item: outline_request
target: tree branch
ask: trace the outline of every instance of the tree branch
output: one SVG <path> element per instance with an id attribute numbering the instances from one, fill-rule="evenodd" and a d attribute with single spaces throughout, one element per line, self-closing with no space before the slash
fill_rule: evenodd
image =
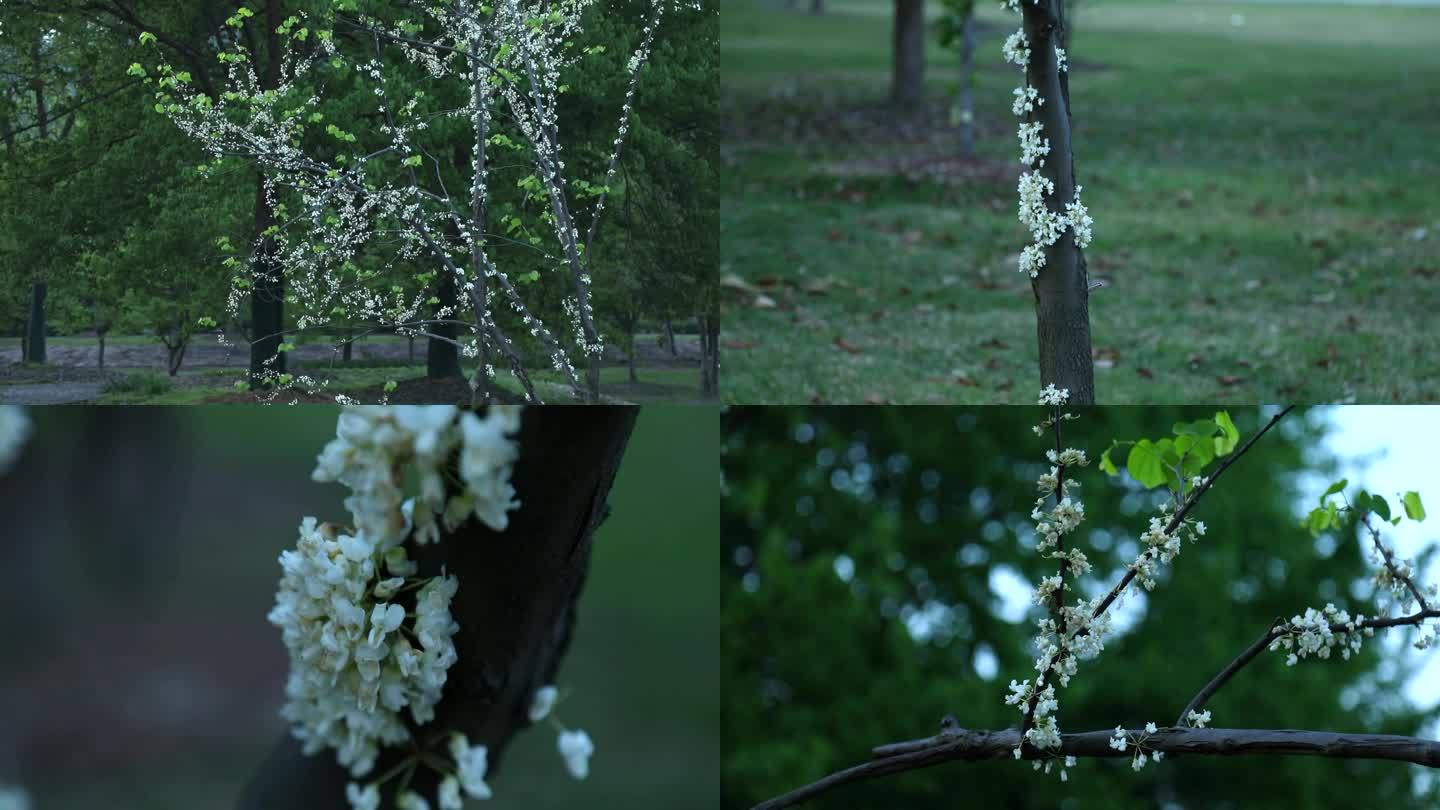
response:
<path id="1" fill-rule="evenodd" d="M 1143 751 L 1190 755 L 1231 756 L 1264 754 L 1287 756 L 1314 756 L 1345 759 L 1376 759 L 1406 762 L 1440 769 L 1440 741 L 1396 735 L 1352 734 L 1286 729 L 1209 729 L 1163 728 L 1151 735 L 1138 728 L 1127 732 L 1128 739 L 1138 740 Z M 1009 759 L 1022 738 L 1018 729 L 994 730 L 960 730 L 921 740 L 902 742 L 875 748 L 875 760 L 839 771 L 811 784 L 756 805 L 752 810 L 772 810 L 797 805 L 844 785 L 894 773 L 930 767 L 947 762 Z M 1131 758 L 1136 745 L 1128 745 L 1123 752 L 1110 747 L 1113 729 L 1062 735 L 1061 749 L 1045 758 L 1071 756 L 1079 758 Z"/>
<path id="2" fill-rule="evenodd" d="M 1204 482 L 1193 490 L 1190 497 L 1175 513 L 1164 529 L 1167 535 L 1176 530 L 1200 499 L 1229 467 L 1250 450 L 1252 446 L 1294 408 L 1294 405 L 1288 405 L 1272 417 L 1270 421 L 1256 433 L 1237 451 L 1225 459 L 1212 475 L 1208 476 Z M 1131 568 L 1093 611 L 1092 618 L 1099 617 L 1136 577 L 1136 570 Z"/>
<path id="3" fill-rule="evenodd" d="M 1423 610 L 1428 610 L 1430 606 L 1419 587 L 1407 576 L 1400 571 L 1394 560 L 1392 551 L 1383 543 L 1377 530 L 1370 525 L 1368 513 L 1361 516 L 1361 521 L 1365 529 L 1370 533 L 1375 548 L 1381 553 L 1385 567 L 1390 571 L 1391 575 L 1403 583 L 1415 599 L 1419 607 Z"/>

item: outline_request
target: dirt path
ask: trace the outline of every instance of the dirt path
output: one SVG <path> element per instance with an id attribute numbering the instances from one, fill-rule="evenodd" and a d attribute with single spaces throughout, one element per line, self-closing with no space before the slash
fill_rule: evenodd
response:
<path id="1" fill-rule="evenodd" d="M 99 397 L 103 388 L 103 383 L 71 382 L 14 385 L 0 387 L 0 404 L 35 405 L 50 405 L 87 402 Z"/>

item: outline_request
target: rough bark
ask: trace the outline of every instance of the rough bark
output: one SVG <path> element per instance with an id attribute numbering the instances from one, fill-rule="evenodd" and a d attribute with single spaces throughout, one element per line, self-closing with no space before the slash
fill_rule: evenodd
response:
<path id="1" fill-rule="evenodd" d="M 1088 310 L 1088 277 L 1083 253 L 1074 241 L 1073 231 L 1068 228 L 1058 241 L 1046 249 L 1046 264 L 1032 284 L 1035 300 L 1041 388 L 1051 384 L 1070 391 L 1071 404 L 1093 404 L 1095 399 Z M 1036 89 L 1045 102 L 1027 118 L 1043 124 L 1043 137 L 1049 138 L 1051 150 L 1041 171 L 1054 185 L 1054 193 L 1046 198 L 1050 210 L 1063 212 L 1066 204 L 1074 199 L 1076 186 L 1074 173 L 1067 74 L 1058 72 L 1054 47 L 1063 40 L 1063 0 L 1043 0 L 1039 3 L 1022 3 L 1024 26 L 1031 52 L 1025 80 Z"/>
<path id="2" fill-rule="evenodd" d="M 924 10 L 924 0 L 895 0 L 893 28 L 893 56 L 891 102 L 900 107 L 914 107 L 919 105 L 923 99 L 925 29 Z"/>
<path id="3" fill-rule="evenodd" d="M 282 342 L 284 293 L 283 271 L 275 257 L 273 239 L 260 237 L 275 221 L 274 212 L 265 193 L 263 176 L 257 175 L 255 203 L 255 231 L 262 240 L 256 252 L 251 294 L 252 336 L 250 347 L 250 377 L 253 385 L 262 385 L 266 370 L 282 373 L 286 370 L 286 357 L 279 349 Z M 280 0 L 268 0 L 266 8 L 266 60 L 262 82 L 262 89 L 278 88 L 280 76 L 280 37 L 276 31 L 283 20 Z"/>
<path id="4" fill-rule="evenodd" d="M 608 513 L 606 502 L 638 409 L 633 407 L 605 406 L 593 408 L 527 408 L 518 439 L 521 451 L 512 477 L 522 505 L 500 535 L 472 520 L 437 544 L 422 548 L 422 573 L 438 573 L 442 565 L 461 583 L 451 609 L 461 627 L 455 638 L 458 660 L 451 670 L 431 729 L 464 731 L 471 742 L 489 747 L 489 778 L 498 791 L 507 791 L 503 779 L 495 785 L 506 746 L 514 735 L 528 726 L 527 710 L 534 690 L 555 680 L 576 620 L 576 606 L 588 569 L 593 532 Z M 309 758 L 300 754 L 299 744 L 286 734 L 242 793 L 238 810 L 348 810 L 343 789 L 349 778 L 328 750 Z M 423 767 L 412 786 L 432 798 L 437 780 Z M 380 758 L 374 773 L 382 773 L 397 760 L 394 752 Z"/>
<path id="5" fill-rule="evenodd" d="M 46 319 L 45 302 L 49 286 L 43 281 L 35 281 L 32 285 L 32 292 L 27 323 L 25 347 L 25 362 L 42 364 L 47 361 L 46 340 Z"/>

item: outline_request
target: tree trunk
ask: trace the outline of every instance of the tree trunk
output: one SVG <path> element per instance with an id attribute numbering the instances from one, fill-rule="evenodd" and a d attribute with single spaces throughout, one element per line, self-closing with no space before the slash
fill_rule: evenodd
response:
<path id="1" fill-rule="evenodd" d="M 342 364 L 348 364 L 352 361 L 353 355 L 353 328 L 346 328 L 346 339 L 342 345 Z"/>
<path id="2" fill-rule="evenodd" d="M 925 29 L 924 10 L 924 0 L 894 0 L 892 85 L 891 90 L 891 103 L 901 107 L 912 108 L 918 106 L 923 98 Z"/>
<path id="3" fill-rule="evenodd" d="M 103 330 L 97 333 L 98 345 L 98 366 L 99 370 L 103 371 L 105 367 L 104 365 L 106 344 L 106 334 Z"/>
<path id="4" fill-rule="evenodd" d="M 1083 253 L 1075 243 L 1073 229 L 1067 228 L 1062 237 L 1045 251 L 1046 263 L 1032 283 L 1035 300 L 1041 388 L 1050 385 L 1069 390 L 1071 404 L 1093 404 L 1095 398 L 1088 311 L 1088 277 Z M 1074 199 L 1076 187 L 1072 152 L 1068 84 L 1068 73 L 1059 73 L 1054 48 L 1064 37 L 1060 32 L 1064 0 L 1043 0 L 1039 3 L 1022 3 L 1025 30 L 1031 52 L 1026 74 L 1027 83 L 1036 89 L 1045 101 L 1027 119 L 1043 124 L 1042 136 L 1050 140 L 1051 149 L 1041 173 L 1054 184 L 1054 193 L 1046 197 L 1048 209 L 1060 212 Z"/>
<path id="5" fill-rule="evenodd" d="M 673 358 L 678 358 L 678 352 L 675 340 L 675 334 L 672 321 L 668 316 L 663 323 L 663 333 L 666 347 Z"/>
<path id="6" fill-rule="evenodd" d="M 32 293 L 27 323 L 25 353 L 25 362 L 43 364 L 47 362 L 46 338 L 46 319 L 45 302 L 49 286 L 43 281 L 35 281 L 32 285 Z"/>
<path id="7" fill-rule="evenodd" d="M 262 236 L 274 223 L 274 213 L 265 194 L 263 176 L 257 175 L 255 207 L 255 225 L 257 236 L 262 240 L 256 255 L 251 296 L 252 312 L 252 338 L 250 346 L 250 374 L 252 385 L 263 385 L 266 370 L 284 374 L 286 368 L 286 356 L 279 351 L 284 327 L 284 292 L 283 271 L 275 257 L 273 239 Z M 280 81 L 280 36 L 276 31 L 282 22 L 280 0 L 268 0 L 266 12 L 267 44 L 262 89 L 277 89 Z"/>
<path id="8" fill-rule="evenodd" d="M 168 358 L 167 365 L 169 376 L 173 377 L 176 376 L 182 364 L 188 345 L 188 338 L 178 336 L 174 344 L 166 343 Z"/>
<path id="9" fill-rule="evenodd" d="M 513 481 L 523 507 L 512 514 L 509 528 L 499 535 L 472 519 L 438 544 L 422 547 L 419 561 L 423 573 L 438 573 L 442 565 L 459 579 L 459 589 L 451 608 L 461 628 L 454 639 L 459 659 L 451 668 L 430 730 L 462 730 L 472 742 L 489 748 L 487 780 L 494 784 L 504 751 L 514 735 L 528 726 L 527 712 L 535 689 L 555 682 L 576 621 L 576 607 L 588 570 L 593 532 L 608 513 L 607 499 L 638 409 L 611 406 L 594 408 L 529 408 L 524 411 Z M 344 793 L 349 774 L 336 763 L 333 750 L 303 757 L 298 742 L 286 733 L 242 793 L 237 810 L 350 810 Z M 411 787 L 427 797 L 433 796 L 438 779 L 422 767 Z M 394 750 L 379 758 L 374 773 L 382 773 L 398 759 Z M 505 787 L 502 781 L 495 789 L 523 798 L 523 786 Z"/>
<path id="10" fill-rule="evenodd" d="M 427 330 L 448 340 L 432 338 L 427 339 L 426 376 L 431 379 L 464 378 L 464 373 L 460 364 L 458 346 L 453 342 L 458 334 L 457 324 L 453 323 L 430 324 Z M 438 274 L 436 296 L 440 301 L 436 311 L 443 313 L 446 320 L 454 320 L 458 311 L 458 295 L 454 275 L 446 269 L 441 269 Z"/>
<path id="11" fill-rule="evenodd" d="M 719 397 L 719 391 L 719 324 L 718 319 L 702 317 L 699 319 L 701 350 L 701 393 L 703 397 Z"/>
<path id="12" fill-rule="evenodd" d="M 600 375 L 603 356 L 599 353 L 589 355 L 588 365 L 586 371 L 586 382 L 588 401 L 593 404 L 600 403 Z"/>
<path id="13" fill-rule="evenodd" d="M 969 158 L 974 156 L 976 135 L 974 119 L 974 72 L 975 30 L 974 8 L 973 4 L 961 21 L 960 108 L 960 150 L 963 157 Z"/>
<path id="14" fill-rule="evenodd" d="M 710 371 L 709 376 L 711 389 L 710 395 L 718 398 L 720 394 L 719 376 L 720 372 L 720 348 L 719 344 L 720 334 L 720 326 L 718 317 L 709 320 L 708 324 L 709 332 L 709 343 L 711 348 L 710 359 Z"/>

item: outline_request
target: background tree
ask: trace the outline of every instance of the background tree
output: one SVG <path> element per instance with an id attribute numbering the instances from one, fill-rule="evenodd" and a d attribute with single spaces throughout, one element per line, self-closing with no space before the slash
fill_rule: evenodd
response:
<path id="1" fill-rule="evenodd" d="M 924 0 L 894 0 L 892 60 L 892 77 L 890 99 L 893 104 L 905 108 L 913 108 L 920 104 L 924 96 L 924 71 L 925 19 Z"/>

